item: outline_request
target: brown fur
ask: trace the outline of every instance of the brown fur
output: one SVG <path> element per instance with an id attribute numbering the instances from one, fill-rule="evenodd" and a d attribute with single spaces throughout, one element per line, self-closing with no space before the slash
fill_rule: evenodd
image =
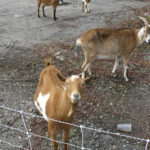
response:
<path id="1" fill-rule="evenodd" d="M 112 74 L 115 78 L 115 72 L 119 62 L 119 58 L 121 57 L 123 58 L 124 66 L 124 77 L 127 82 L 128 80 L 126 73 L 127 75 L 127 68 L 129 57 L 131 53 L 135 48 L 144 43 L 149 34 L 150 27 L 147 25 L 140 29 L 129 29 L 131 28 L 123 29 L 90 29 L 81 35 L 79 39 L 77 41 L 76 48 L 76 52 L 77 54 L 81 45 L 85 57 L 85 61 L 82 67 L 84 71 L 85 72 L 88 68 L 88 71 L 90 75 L 92 74 L 91 67 L 91 63 L 96 59 L 114 59 L 116 58 L 115 64 L 113 69 Z"/>
<path id="2" fill-rule="evenodd" d="M 84 52 L 90 53 L 91 51 L 98 55 L 98 54 L 107 55 L 112 55 L 120 53 L 121 56 L 131 53 L 132 49 L 138 44 L 136 41 L 136 35 L 133 29 L 120 29 L 116 30 L 112 29 L 91 29 L 86 32 L 80 37 L 82 42 L 82 47 Z M 133 42 L 128 42 L 131 41 Z M 93 51 L 94 50 L 96 51 Z"/>
<path id="3" fill-rule="evenodd" d="M 56 20 L 57 19 L 56 16 L 56 9 L 59 3 L 59 0 L 37 0 L 37 7 L 38 17 L 40 17 L 40 12 L 39 14 L 41 4 L 42 4 L 42 8 L 43 16 L 46 17 L 45 12 L 44 10 L 45 6 L 52 6 L 53 12 L 53 19 Z"/>
<path id="4" fill-rule="evenodd" d="M 92 1 L 90 0 L 86 0 L 87 3 L 90 3 Z"/>
<path id="5" fill-rule="evenodd" d="M 46 104 L 46 111 L 47 117 L 53 119 L 65 122 L 72 123 L 74 119 L 74 114 L 76 110 L 77 104 L 78 103 L 73 103 L 70 98 L 72 92 L 78 93 L 80 95 L 80 99 L 82 97 L 83 87 L 83 83 L 89 79 L 79 78 L 75 78 L 73 82 L 71 78 L 65 78 L 58 69 L 53 66 L 52 66 L 47 63 L 45 69 L 41 72 L 40 77 L 39 83 L 34 97 L 34 101 L 36 102 L 40 92 L 43 95 L 50 93 L 50 96 Z M 56 136 L 59 131 L 63 130 L 63 143 L 67 143 L 71 126 L 69 125 L 64 124 L 49 120 L 48 123 L 48 129 L 49 135 L 51 139 L 56 140 Z M 52 141 L 52 143 L 54 150 L 58 150 L 58 146 L 56 142 Z M 68 145 L 64 144 L 64 150 L 67 150 L 67 146 Z"/>

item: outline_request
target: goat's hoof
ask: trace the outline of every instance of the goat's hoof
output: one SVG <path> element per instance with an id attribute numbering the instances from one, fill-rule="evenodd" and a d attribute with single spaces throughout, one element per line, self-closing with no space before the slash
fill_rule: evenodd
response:
<path id="1" fill-rule="evenodd" d="M 58 19 L 55 17 L 54 20 L 55 21 Z"/>
<path id="2" fill-rule="evenodd" d="M 127 78 L 124 80 L 127 82 L 131 81 Z"/>
<path id="3" fill-rule="evenodd" d="M 93 72 L 91 71 L 87 73 L 89 73 L 89 76 L 92 76 Z"/>
<path id="4" fill-rule="evenodd" d="M 129 78 L 125 77 L 124 78 L 125 82 L 129 82 L 131 80 Z"/>
<path id="5" fill-rule="evenodd" d="M 40 14 L 39 16 L 38 14 L 38 18 L 41 18 Z"/>
<path id="6" fill-rule="evenodd" d="M 43 17 L 48 17 L 45 15 L 43 15 Z"/>
<path id="7" fill-rule="evenodd" d="M 85 14 L 90 14 L 90 11 L 85 11 Z"/>
<path id="8" fill-rule="evenodd" d="M 116 78 L 117 76 L 114 72 L 113 74 L 112 72 L 111 77 Z"/>
<path id="9" fill-rule="evenodd" d="M 87 14 L 90 14 L 91 11 L 89 10 L 88 9 Z"/>

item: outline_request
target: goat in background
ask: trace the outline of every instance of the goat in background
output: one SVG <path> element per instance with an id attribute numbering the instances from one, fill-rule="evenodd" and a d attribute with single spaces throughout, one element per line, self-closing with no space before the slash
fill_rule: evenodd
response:
<path id="1" fill-rule="evenodd" d="M 112 77 L 116 77 L 115 71 L 119 63 L 120 58 L 124 59 L 123 60 L 124 72 L 124 78 L 127 83 L 129 80 L 127 76 L 128 63 L 129 57 L 131 53 L 136 48 L 141 45 L 145 42 L 150 44 L 150 26 L 145 18 L 141 17 L 138 17 L 144 22 L 145 26 L 140 29 L 122 28 L 124 29 L 100 29 L 94 28 L 96 29 L 90 29 L 84 33 L 78 38 L 76 42 L 75 55 L 77 56 L 79 53 L 81 46 L 85 57 L 85 61 L 83 65 L 82 66 L 85 75 L 86 70 L 88 70 L 89 75 L 92 75 L 91 64 L 94 60 L 99 59 L 115 59 L 115 63 L 112 72 Z"/>
<path id="2" fill-rule="evenodd" d="M 40 9 L 40 7 L 42 3 L 42 8 L 43 16 L 46 17 L 45 11 L 44 10 L 45 6 L 52 6 L 53 12 L 53 18 L 56 22 L 57 19 L 56 14 L 56 9 L 59 3 L 59 0 L 37 0 L 37 7 L 38 17 L 40 17 L 40 11 L 39 13 Z"/>

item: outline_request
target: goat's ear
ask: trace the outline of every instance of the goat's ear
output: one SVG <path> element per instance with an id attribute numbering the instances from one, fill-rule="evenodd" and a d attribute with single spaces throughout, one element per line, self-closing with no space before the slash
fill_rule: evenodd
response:
<path id="1" fill-rule="evenodd" d="M 84 81 L 84 83 L 88 83 L 92 78 L 92 76 L 88 77 L 87 77 L 83 79 Z"/>
<path id="2" fill-rule="evenodd" d="M 59 79 L 60 80 L 64 82 L 66 81 L 66 78 L 60 74 L 58 73 L 57 72 L 57 76 Z"/>
<path id="3" fill-rule="evenodd" d="M 44 59 L 45 63 L 45 67 L 47 67 L 51 65 L 52 58 L 46 58 Z"/>

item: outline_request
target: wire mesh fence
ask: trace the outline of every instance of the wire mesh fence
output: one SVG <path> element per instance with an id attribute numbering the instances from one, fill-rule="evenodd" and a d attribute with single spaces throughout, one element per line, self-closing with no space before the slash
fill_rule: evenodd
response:
<path id="1" fill-rule="evenodd" d="M 87 127 L 83 125 L 78 125 L 69 123 L 56 120 L 49 118 L 49 120 L 55 121 L 64 124 L 68 124 L 74 127 L 76 127 L 80 129 L 81 133 L 81 145 L 76 145 L 68 143 L 64 143 L 60 141 L 56 141 L 47 137 L 48 136 L 44 136 L 38 135 L 33 133 L 28 130 L 26 122 L 24 118 L 24 116 L 28 116 L 27 115 L 33 118 L 33 117 L 45 119 L 41 116 L 30 113 L 19 110 L 14 109 L 3 106 L 0 106 L 1 109 L 7 110 L 11 112 L 19 113 L 21 117 L 24 126 L 24 130 L 17 128 L 9 126 L 4 124 L 0 124 L 0 126 L 4 128 L 9 129 L 16 131 L 18 131 L 26 135 L 28 142 L 28 147 L 30 148 L 23 148 L 25 147 L 18 145 L 20 144 L 14 144 L 2 139 L 0 139 L 0 142 L 3 143 L 4 143 L 10 146 L 23 149 L 28 149 L 32 150 L 33 147 L 32 146 L 31 138 L 35 136 L 35 137 L 39 137 L 44 139 L 46 140 L 53 141 L 57 142 L 61 144 L 66 144 L 71 147 L 84 150 L 84 149 L 91 150 L 91 148 L 90 147 L 86 147 L 86 143 L 84 143 L 84 135 L 85 130 L 89 130 L 93 132 L 96 132 L 110 135 L 119 137 L 120 138 L 125 138 L 133 140 L 140 141 L 145 143 L 145 150 L 148 150 L 148 144 L 150 143 L 150 139 L 148 139 L 140 138 L 123 134 L 113 132 L 109 131 L 106 131 L 102 129 L 98 129 L 90 127 Z M 90 138 L 92 138 L 91 136 Z"/>

